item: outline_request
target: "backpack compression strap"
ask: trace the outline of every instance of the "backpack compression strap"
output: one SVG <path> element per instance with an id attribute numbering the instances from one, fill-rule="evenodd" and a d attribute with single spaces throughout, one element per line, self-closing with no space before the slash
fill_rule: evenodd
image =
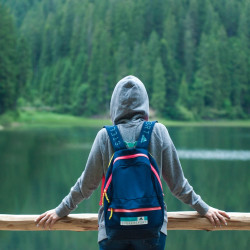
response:
<path id="1" fill-rule="evenodd" d="M 150 122 L 146 121 L 148 122 L 144 122 L 142 128 L 136 147 L 139 148 L 143 148 L 147 149 L 150 141 L 152 131 L 154 126 L 157 121 Z M 117 126 L 103 126 L 105 127 L 107 131 L 112 145 L 114 150 L 115 151 L 123 149 L 126 149 L 126 146 L 122 138 L 118 128 Z M 99 204 L 101 207 L 102 203 L 103 191 L 105 180 L 105 176 L 103 175 L 102 181 L 101 196 Z"/>
<path id="2" fill-rule="evenodd" d="M 119 131 L 118 127 L 116 125 L 114 126 L 104 126 L 104 129 L 105 127 L 107 131 L 114 151 L 117 151 L 122 149 L 126 149 L 126 146 L 123 140 Z M 102 178 L 101 195 L 99 204 L 101 207 L 102 203 L 103 193 L 105 181 L 105 176 L 104 174 Z M 109 164 L 110 166 L 111 161 L 111 159 Z"/>
<path id="3" fill-rule="evenodd" d="M 148 147 L 150 140 L 152 132 L 154 126 L 157 121 L 151 121 L 153 122 L 147 121 L 146 120 L 143 124 L 139 138 L 137 142 L 136 148 L 141 148 L 148 149 Z"/>
<path id="4" fill-rule="evenodd" d="M 114 126 L 104 126 L 106 129 L 108 133 L 111 143 L 113 147 L 114 151 L 118 151 L 119 150 L 128 148 L 126 146 L 126 145 L 123 140 L 119 131 L 118 127 L 116 125 Z"/>

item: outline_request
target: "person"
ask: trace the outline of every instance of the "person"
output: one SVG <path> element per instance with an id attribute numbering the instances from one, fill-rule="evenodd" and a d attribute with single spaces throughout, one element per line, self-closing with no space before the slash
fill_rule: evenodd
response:
<path id="1" fill-rule="evenodd" d="M 148 149 L 156 161 L 159 169 L 160 174 L 166 182 L 173 195 L 185 203 L 188 204 L 200 214 L 208 218 L 211 223 L 215 226 L 221 226 L 221 222 L 227 225 L 226 219 L 230 219 L 227 213 L 212 207 L 205 203 L 202 199 L 193 189 L 185 177 L 178 157 L 177 152 L 166 127 L 160 123 L 156 123 L 153 130 Z M 92 193 L 99 185 L 104 175 L 106 174 L 109 161 L 114 152 L 106 129 L 102 128 L 98 133 L 93 144 L 86 164 L 85 169 L 68 194 L 57 207 L 42 214 L 36 220 L 37 226 L 40 226 L 52 228 L 53 224 L 62 217 L 66 216 L 75 209 L 80 202 L 89 197 Z M 126 76 L 117 83 L 112 95 L 110 105 L 110 113 L 113 124 L 117 125 L 123 139 L 126 143 L 128 147 L 133 147 L 137 140 L 144 121 L 147 121 L 149 117 L 149 101 L 146 89 L 141 81 L 134 76 Z M 107 237 L 104 222 L 104 215 L 103 206 L 101 206 L 98 213 L 98 239 L 100 250 L 125 249 L 133 249 L 137 250 L 144 249 L 149 249 L 162 250 L 165 246 L 167 231 L 167 210 L 165 206 L 164 221 L 159 238 L 140 240 L 110 241 Z"/>

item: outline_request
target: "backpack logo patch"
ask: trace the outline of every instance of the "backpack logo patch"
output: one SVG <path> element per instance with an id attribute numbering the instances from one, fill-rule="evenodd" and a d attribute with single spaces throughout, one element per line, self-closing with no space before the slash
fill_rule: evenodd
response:
<path id="1" fill-rule="evenodd" d="M 120 220 L 120 225 L 126 226 L 139 225 L 143 225 L 148 224 L 148 218 L 147 216 L 144 216 L 140 217 L 121 217 Z"/>
<path id="2" fill-rule="evenodd" d="M 145 136 L 143 135 L 142 134 L 141 143 L 143 143 L 147 141 L 147 140 Z"/>

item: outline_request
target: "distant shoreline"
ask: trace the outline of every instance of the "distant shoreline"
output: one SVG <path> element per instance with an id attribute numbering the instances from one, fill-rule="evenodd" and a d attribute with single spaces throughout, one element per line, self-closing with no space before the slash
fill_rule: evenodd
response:
<path id="1" fill-rule="evenodd" d="M 69 127 L 72 126 L 87 127 L 100 128 L 106 125 L 111 125 L 112 123 L 110 119 L 104 118 L 93 118 L 79 117 L 66 114 L 61 114 L 49 112 L 39 111 L 25 111 L 19 112 L 19 115 L 15 118 L 3 119 L 3 116 L 0 116 L 0 130 L 7 128 L 11 128 L 11 129 L 35 126 L 37 127 L 42 126 L 65 126 Z M 176 121 L 159 118 L 150 118 L 150 120 L 157 120 L 162 123 L 168 127 L 182 127 L 186 126 L 191 127 L 250 127 L 250 120 L 219 120 L 185 121 Z"/>

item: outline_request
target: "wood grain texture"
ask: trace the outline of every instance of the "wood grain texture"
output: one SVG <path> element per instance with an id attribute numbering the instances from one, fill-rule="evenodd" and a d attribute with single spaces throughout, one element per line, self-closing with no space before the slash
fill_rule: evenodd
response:
<path id="1" fill-rule="evenodd" d="M 230 220 L 227 220 L 227 226 L 225 225 L 215 227 L 211 225 L 207 218 L 200 216 L 197 212 L 189 211 L 184 212 L 168 212 L 168 230 L 204 230 L 208 231 L 223 230 L 250 230 L 250 213 L 246 213 L 230 212 L 228 213 L 231 218 Z M 59 220 L 53 227 L 51 230 L 80 231 L 94 231 L 98 229 L 97 214 L 72 214 Z M 38 215 L 16 215 L 0 214 L 0 230 L 13 231 L 39 231 L 50 230 L 41 227 L 37 227 L 35 221 Z"/>

